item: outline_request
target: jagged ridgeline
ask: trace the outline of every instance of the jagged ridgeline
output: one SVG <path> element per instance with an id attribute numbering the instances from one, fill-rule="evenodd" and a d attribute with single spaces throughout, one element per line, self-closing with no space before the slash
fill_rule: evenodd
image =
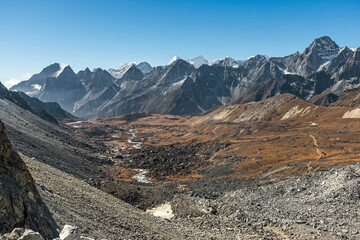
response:
<path id="1" fill-rule="evenodd" d="M 283 93 L 290 93 L 307 100 L 323 105 L 330 104 L 346 90 L 359 86 L 360 82 L 359 71 L 360 66 L 359 61 L 360 50 L 338 46 L 328 35 L 316 39 L 301 53 L 297 52 L 284 57 L 268 57 L 264 55 L 253 56 L 244 61 L 239 61 L 229 58 L 208 61 L 202 56 L 185 60 L 175 56 L 166 66 L 151 67 L 147 62 L 135 62 L 121 65 L 118 69 L 86 69 L 75 73 L 69 65 L 52 64 L 30 78 L 12 87 L 11 90 L 20 91 L 46 102 L 57 102 L 64 109 L 76 116 L 89 118 L 100 117 L 110 117 L 137 112 L 144 112 L 181 115 L 196 114 L 205 112 L 211 108 L 229 103 L 235 100 L 239 103 L 262 100 Z M 334 95 L 325 95 L 329 93 Z"/>
<path id="2" fill-rule="evenodd" d="M 0 119 L 0 232 L 4 233 L 11 232 L 15 227 L 31 229 L 40 233 L 45 239 L 52 239 L 58 236 L 57 226 L 48 209 L 42 200 L 35 186 L 34 180 L 26 168 L 25 164 L 19 156 L 13 149 L 11 144 L 6 134 L 6 129 Z"/>

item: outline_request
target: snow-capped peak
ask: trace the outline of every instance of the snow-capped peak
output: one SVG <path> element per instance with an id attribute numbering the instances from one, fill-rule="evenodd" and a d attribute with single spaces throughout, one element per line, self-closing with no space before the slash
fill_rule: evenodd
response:
<path id="1" fill-rule="evenodd" d="M 236 60 L 228 56 L 223 59 L 216 59 L 209 61 L 209 65 L 221 64 L 224 65 L 229 66 L 234 68 L 238 68 L 244 61 L 240 60 Z"/>
<path id="2" fill-rule="evenodd" d="M 181 59 L 179 56 L 174 56 L 168 63 L 167 65 L 169 65 L 178 60 Z"/>
<path id="3" fill-rule="evenodd" d="M 117 69 L 111 69 L 113 68 L 108 69 L 108 71 L 112 76 L 116 78 L 120 78 L 129 70 L 131 66 L 135 65 L 136 67 L 137 68 L 145 74 L 149 72 L 153 69 L 151 65 L 150 64 L 146 62 L 141 62 L 135 61 L 133 62 L 121 64 L 119 68 Z"/>
<path id="4" fill-rule="evenodd" d="M 196 68 L 199 68 L 200 66 L 205 64 L 206 66 L 208 63 L 208 61 L 201 55 L 199 55 L 199 56 L 187 59 L 187 62 L 191 64 Z"/>
<path id="5" fill-rule="evenodd" d="M 52 75 L 54 76 L 52 77 L 56 77 L 55 78 L 59 76 L 67 66 L 70 66 L 67 64 L 61 63 L 60 65 L 60 69 Z"/>

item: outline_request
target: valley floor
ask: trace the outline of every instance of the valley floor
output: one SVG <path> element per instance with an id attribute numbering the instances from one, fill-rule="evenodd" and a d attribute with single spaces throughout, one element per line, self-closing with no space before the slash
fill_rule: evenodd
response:
<path id="1" fill-rule="evenodd" d="M 316 239 L 360 239 L 360 150 L 359 146 L 360 132 L 360 121 L 356 118 L 343 118 L 352 109 L 344 108 L 327 108 L 314 106 L 290 95 L 285 95 L 266 100 L 262 102 L 243 105 L 228 105 L 201 116 L 185 117 L 165 115 L 135 114 L 112 118 L 79 122 L 75 124 L 65 124 L 61 127 L 54 126 L 26 113 L 16 114 L 8 110 L 16 108 L 6 101 L 4 109 L 0 109 L 10 139 L 26 163 L 36 183 L 42 197 L 59 225 L 70 224 L 78 227 L 82 235 L 102 239 Z M 153 216 L 148 210 L 161 205 L 175 216 L 168 219 Z"/>

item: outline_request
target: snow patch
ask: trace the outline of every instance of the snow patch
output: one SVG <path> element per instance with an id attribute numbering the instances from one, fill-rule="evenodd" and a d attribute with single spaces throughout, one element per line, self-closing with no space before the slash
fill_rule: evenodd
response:
<path id="1" fill-rule="evenodd" d="M 41 85 L 37 84 L 32 84 L 31 86 L 36 90 L 41 90 Z"/>
<path id="2" fill-rule="evenodd" d="M 290 73 L 287 69 L 283 69 L 278 67 L 280 71 L 281 71 L 285 74 L 288 74 L 295 75 L 295 73 L 291 72 Z"/>
<path id="3" fill-rule="evenodd" d="M 58 77 L 63 71 L 67 66 L 70 66 L 67 64 L 62 64 L 64 63 L 60 64 L 60 69 L 52 75 L 54 76 L 52 77 Z"/>
<path id="4" fill-rule="evenodd" d="M 357 108 L 346 112 L 343 116 L 342 118 L 360 118 L 360 108 Z"/>
<path id="5" fill-rule="evenodd" d="M 151 72 L 153 68 L 152 67 L 149 63 L 145 62 L 141 62 L 135 61 L 133 62 L 121 64 L 119 68 L 115 69 L 111 68 L 107 70 L 112 76 L 119 79 L 120 78 L 129 70 L 131 66 L 135 65 L 136 67 L 137 68 L 145 74 Z"/>
<path id="6" fill-rule="evenodd" d="M 165 203 L 163 204 L 158 206 L 154 208 L 146 210 L 146 214 L 147 213 L 154 215 L 154 216 L 163 218 L 170 219 L 174 217 L 174 215 L 170 204 L 169 203 Z"/>
<path id="7" fill-rule="evenodd" d="M 191 64 L 196 68 L 198 68 L 202 65 L 207 65 L 208 63 L 208 61 L 201 55 L 200 55 L 197 57 L 187 59 L 187 62 Z"/>
<path id="8" fill-rule="evenodd" d="M 178 60 L 181 59 L 179 56 L 174 56 L 168 63 L 167 65 L 169 65 Z"/>
<path id="9" fill-rule="evenodd" d="M 294 107 L 289 110 L 281 119 L 282 120 L 284 120 L 292 118 L 301 115 L 299 116 L 303 116 L 310 112 L 310 108 L 312 108 L 309 106 L 305 108 L 299 108 L 298 104 L 297 106 Z"/>
<path id="10" fill-rule="evenodd" d="M 316 70 L 318 71 L 322 71 L 325 67 L 326 69 L 326 65 L 327 67 L 331 62 L 332 61 L 328 61 L 319 66 L 320 67 Z"/>

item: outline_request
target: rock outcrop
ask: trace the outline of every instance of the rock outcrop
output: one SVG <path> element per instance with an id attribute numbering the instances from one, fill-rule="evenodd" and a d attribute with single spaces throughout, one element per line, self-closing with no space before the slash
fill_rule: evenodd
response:
<path id="1" fill-rule="evenodd" d="M 0 120 L 0 232 L 10 232 L 15 228 L 28 228 L 40 233 L 45 239 L 52 239 L 58 236 L 57 226 L 48 209 L 42 200 L 37 190 L 33 179 L 19 155 L 14 151 L 10 142 L 7 137 L 5 128 L 2 122 Z"/>

